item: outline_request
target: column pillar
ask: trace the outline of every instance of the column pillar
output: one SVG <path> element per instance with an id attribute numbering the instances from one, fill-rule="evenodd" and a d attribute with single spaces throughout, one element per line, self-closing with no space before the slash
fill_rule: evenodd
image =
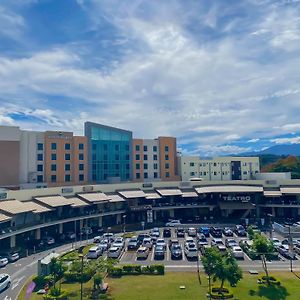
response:
<path id="1" fill-rule="evenodd" d="M 98 219 L 98 226 L 101 227 L 103 226 L 103 219 L 101 215 Z"/>
<path id="2" fill-rule="evenodd" d="M 121 215 L 121 214 L 117 214 L 117 224 L 121 224 L 121 218 L 122 220 Z"/>
<path id="3" fill-rule="evenodd" d="M 59 226 L 59 234 L 63 234 L 63 223 L 60 223 Z"/>
<path id="4" fill-rule="evenodd" d="M 156 221 L 157 219 L 157 211 L 153 211 L 153 220 Z"/>
<path id="5" fill-rule="evenodd" d="M 272 216 L 275 217 L 276 217 L 276 214 L 275 207 L 272 207 Z"/>
<path id="6" fill-rule="evenodd" d="M 16 236 L 14 235 L 10 237 L 10 248 L 12 248 L 16 247 Z"/>
<path id="7" fill-rule="evenodd" d="M 42 239 L 41 238 L 41 230 L 39 227 L 37 230 L 36 228 L 35 234 L 35 238 L 38 240 Z"/>
<path id="8" fill-rule="evenodd" d="M 170 218 L 174 218 L 175 217 L 174 210 L 175 209 L 171 209 L 170 212 Z"/>
<path id="9" fill-rule="evenodd" d="M 80 232 L 83 227 L 84 220 L 82 219 L 80 219 L 80 225 L 79 223 L 80 230 Z"/>

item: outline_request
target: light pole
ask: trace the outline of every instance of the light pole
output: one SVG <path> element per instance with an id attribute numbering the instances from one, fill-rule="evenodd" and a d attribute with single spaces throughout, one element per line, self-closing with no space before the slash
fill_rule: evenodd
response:
<path id="1" fill-rule="evenodd" d="M 288 238 L 289 244 L 289 250 L 290 254 L 289 252 L 290 260 L 290 271 L 293 272 L 293 256 L 292 258 L 293 250 L 293 246 L 291 234 L 291 229 L 290 224 L 288 228 L 289 230 L 289 234 Z"/>
<path id="2" fill-rule="evenodd" d="M 272 220 L 273 215 L 271 214 L 267 214 L 267 215 L 269 218 L 270 233 L 270 238 L 272 241 L 273 231 L 272 233 L 273 229 Z"/>
<path id="3" fill-rule="evenodd" d="M 123 231 L 125 234 L 126 230 L 126 214 L 124 214 L 123 217 Z"/>
<path id="4" fill-rule="evenodd" d="M 80 300 L 84 299 L 83 298 L 83 260 L 84 256 L 81 254 L 80 253 L 79 257 L 81 260 L 81 273 L 80 288 Z"/>

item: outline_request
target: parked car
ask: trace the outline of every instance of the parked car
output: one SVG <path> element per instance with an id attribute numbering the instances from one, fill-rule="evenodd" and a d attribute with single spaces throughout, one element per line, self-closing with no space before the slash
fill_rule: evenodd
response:
<path id="1" fill-rule="evenodd" d="M 172 246 L 176 244 L 177 245 L 179 245 L 179 240 L 177 239 L 170 239 L 168 243 L 169 248 L 170 250 Z"/>
<path id="2" fill-rule="evenodd" d="M 210 228 L 208 227 L 201 227 L 199 231 L 201 233 L 205 235 L 205 237 L 209 237 L 210 235 Z"/>
<path id="3" fill-rule="evenodd" d="M 142 241 L 142 246 L 145 247 L 149 248 L 147 249 L 152 249 L 153 245 L 151 238 L 144 238 L 143 243 Z"/>
<path id="4" fill-rule="evenodd" d="M 232 250 L 233 255 L 235 258 L 244 259 L 244 253 L 242 249 L 240 249 L 242 248 L 238 246 L 234 246 L 233 245 Z"/>
<path id="5" fill-rule="evenodd" d="M 235 246 L 238 246 L 238 244 L 236 240 L 232 239 L 225 239 L 225 245 L 227 248 L 231 248 Z"/>
<path id="6" fill-rule="evenodd" d="M 117 247 L 110 247 L 108 250 L 108 254 L 107 254 L 109 258 L 119 258 L 119 257 L 121 253 L 121 248 Z"/>
<path id="7" fill-rule="evenodd" d="M 224 244 L 222 245 L 223 244 L 218 244 L 215 246 L 220 252 L 220 253 L 224 255 L 227 254 L 227 250 Z"/>
<path id="8" fill-rule="evenodd" d="M 98 247 L 102 249 L 102 251 L 104 251 L 108 250 L 109 246 L 110 248 L 110 243 L 108 239 L 103 239 L 99 242 Z"/>
<path id="9" fill-rule="evenodd" d="M 163 236 L 164 238 L 168 238 L 171 237 L 171 229 L 169 228 L 165 228 L 163 231 Z"/>
<path id="10" fill-rule="evenodd" d="M 161 245 L 156 245 L 154 249 L 154 258 L 157 259 L 164 259 L 165 255 L 165 248 Z"/>
<path id="11" fill-rule="evenodd" d="M 190 237 L 196 237 L 197 233 L 196 229 L 192 227 L 188 228 L 187 232 Z"/>
<path id="12" fill-rule="evenodd" d="M 0 253 L 0 257 L 5 257 L 7 258 L 9 262 L 13 262 L 17 261 L 20 257 L 19 253 L 15 251 L 12 252 L 8 251 L 9 252 L 4 252 Z"/>
<path id="13" fill-rule="evenodd" d="M 171 220 L 173 221 L 167 222 L 165 226 L 168 227 L 174 227 L 180 225 L 181 225 L 181 224 L 180 220 Z"/>
<path id="14" fill-rule="evenodd" d="M 139 234 L 137 238 L 139 246 L 140 245 L 141 245 L 144 239 L 146 238 L 150 238 L 151 240 L 151 236 L 150 235 L 145 233 L 140 233 L 142 234 Z"/>
<path id="15" fill-rule="evenodd" d="M 149 252 L 149 248 L 147 247 L 140 246 L 137 251 L 136 254 L 137 258 L 140 258 L 147 259 Z"/>
<path id="16" fill-rule="evenodd" d="M 221 238 L 222 236 L 222 229 L 218 227 L 212 227 L 210 231 L 211 235 L 216 238 Z"/>
<path id="17" fill-rule="evenodd" d="M 160 239 L 157 239 L 156 243 L 156 247 L 158 246 L 162 246 L 165 250 L 167 246 L 165 240 L 162 238 L 158 238 Z"/>
<path id="18" fill-rule="evenodd" d="M 184 250 L 186 257 L 191 259 L 193 258 L 197 258 L 198 256 L 198 251 L 197 247 L 195 243 L 185 243 Z"/>
<path id="19" fill-rule="evenodd" d="M 185 243 L 194 243 L 195 242 L 193 238 L 192 237 L 188 237 L 185 239 Z"/>
<path id="20" fill-rule="evenodd" d="M 112 245 L 114 247 L 120 247 L 122 250 L 125 246 L 125 243 L 123 238 L 121 237 L 117 237 L 114 241 Z"/>
<path id="21" fill-rule="evenodd" d="M 231 228 L 227 227 L 226 226 L 223 230 L 223 232 L 224 236 L 231 237 L 233 237 L 233 232 Z"/>
<path id="22" fill-rule="evenodd" d="M 93 239 L 93 243 L 101 243 L 99 242 L 103 239 L 102 238 L 101 236 L 95 236 Z"/>
<path id="23" fill-rule="evenodd" d="M 129 250 L 136 250 L 138 247 L 138 240 L 137 236 L 132 236 L 134 237 L 131 237 L 128 243 L 127 248 Z"/>
<path id="24" fill-rule="evenodd" d="M 178 227 L 177 229 L 176 227 L 176 232 L 177 238 L 184 238 L 185 234 L 185 232 L 184 228 L 180 227 Z"/>
<path id="25" fill-rule="evenodd" d="M 151 235 L 155 236 L 157 238 L 161 237 L 160 236 L 160 232 L 159 228 L 156 227 L 151 230 Z"/>
<path id="26" fill-rule="evenodd" d="M 199 250 L 200 248 L 201 247 L 205 245 L 208 245 L 208 241 L 204 234 L 201 234 L 198 238 L 197 242 Z"/>
<path id="27" fill-rule="evenodd" d="M 0 256 L 0 267 L 5 267 L 8 263 L 9 262 L 7 257 Z"/>
<path id="28" fill-rule="evenodd" d="M 178 244 L 174 244 L 172 245 L 170 251 L 171 249 L 171 259 L 182 259 L 182 249 L 179 243 Z"/>
<path id="29" fill-rule="evenodd" d="M 101 248 L 97 246 L 94 246 L 90 248 L 87 254 L 87 258 L 92 259 L 97 259 L 100 255 L 101 257 L 102 252 Z"/>
<path id="30" fill-rule="evenodd" d="M 294 248 L 295 253 L 298 253 L 296 254 L 300 255 L 300 243 L 298 246 L 297 244 Z"/>
<path id="31" fill-rule="evenodd" d="M 279 247 L 281 244 L 280 240 L 279 239 L 274 237 L 275 238 L 271 238 L 273 239 L 271 240 L 275 248 Z"/>
<path id="32" fill-rule="evenodd" d="M 200 247 L 200 251 L 203 256 L 206 250 L 207 249 L 212 247 L 209 245 L 204 245 Z"/>
<path id="33" fill-rule="evenodd" d="M 66 239 L 71 240 L 77 239 L 76 238 L 76 234 L 75 233 L 71 231 L 72 232 L 67 232 L 66 237 Z"/>
<path id="34" fill-rule="evenodd" d="M 294 252 L 290 252 L 289 246 L 284 244 L 285 245 L 279 245 L 281 246 L 277 247 L 277 251 L 283 256 L 289 259 L 293 259 L 295 258 L 295 254 Z"/>
<path id="35" fill-rule="evenodd" d="M 45 237 L 41 240 L 47 245 L 51 245 L 55 244 L 55 239 L 53 237 L 47 236 L 49 237 Z"/>
<path id="36" fill-rule="evenodd" d="M 9 288 L 11 284 L 11 279 L 10 275 L 6 274 L 0 274 L 0 292 L 2 292 L 4 290 Z"/>
<path id="37" fill-rule="evenodd" d="M 213 238 L 211 241 L 211 246 L 222 245 L 224 246 L 223 240 L 220 238 Z"/>
<path id="38" fill-rule="evenodd" d="M 242 237 L 246 237 L 247 235 L 247 233 L 245 229 L 242 225 L 236 225 L 235 228 L 235 230 L 234 230 L 237 235 L 238 236 Z"/>

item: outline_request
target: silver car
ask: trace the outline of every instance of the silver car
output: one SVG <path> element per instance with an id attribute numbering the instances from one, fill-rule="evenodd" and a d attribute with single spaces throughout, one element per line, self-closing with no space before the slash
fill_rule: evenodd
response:
<path id="1" fill-rule="evenodd" d="M 0 274 L 0 292 L 10 287 L 11 283 L 11 279 L 10 275 L 6 274 Z"/>

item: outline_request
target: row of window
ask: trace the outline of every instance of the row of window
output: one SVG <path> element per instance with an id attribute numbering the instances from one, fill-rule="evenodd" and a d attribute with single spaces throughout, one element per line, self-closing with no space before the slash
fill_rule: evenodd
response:
<path id="1" fill-rule="evenodd" d="M 104 173 L 103 176 L 98 176 L 97 174 L 93 173 L 92 175 L 92 179 L 93 181 L 97 181 L 106 180 L 109 176 L 107 173 Z M 120 177 L 120 173 L 117 173 L 116 171 L 116 173 L 112 175 L 113 174 L 110 174 L 110 177 L 114 176 L 115 177 Z M 125 179 L 129 179 L 130 177 L 129 173 L 126 173 L 125 175 Z"/>
<path id="2" fill-rule="evenodd" d="M 140 160 L 141 157 L 140 154 L 136 154 L 135 157 L 136 160 Z M 158 160 L 158 158 L 157 154 L 154 154 L 153 156 L 153 160 L 156 161 Z M 144 161 L 148 160 L 148 155 L 146 154 L 143 155 L 143 160 L 146 160 Z M 167 153 L 165 156 L 165 160 L 167 161 L 169 160 L 169 156 Z"/>
<path id="3" fill-rule="evenodd" d="M 43 161 L 44 159 L 44 155 L 42 153 L 38 153 L 40 154 L 37 154 L 37 161 Z M 71 155 L 69 153 L 65 153 L 65 160 L 71 160 Z M 51 160 L 57 160 L 57 155 L 56 153 L 52 153 L 51 156 Z M 84 155 L 83 153 L 79 153 L 78 155 L 78 159 L 80 160 L 84 160 Z"/>
<path id="4" fill-rule="evenodd" d="M 137 152 L 141 150 L 141 149 L 140 145 L 136 145 L 135 148 L 135 149 Z M 146 145 L 143 146 L 143 151 L 146 152 L 148 151 L 148 146 Z M 157 146 L 153 146 L 152 148 L 153 152 L 157 152 Z M 167 146 L 165 146 L 165 152 L 168 152 L 169 151 L 169 147 Z"/>
<path id="5" fill-rule="evenodd" d="M 110 168 L 114 167 L 117 170 L 119 170 L 121 166 L 120 164 L 113 164 L 115 165 L 110 164 Z M 92 163 L 92 170 L 97 170 L 97 167 L 98 165 L 94 163 L 93 165 Z M 102 165 L 104 170 L 108 170 L 108 164 L 104 164 Z M 129 170 L 130 168 L 130 164 L 126 164 L 125 166 L 126 170 Z"/>
<path id="6" fill-rule="evenodd" d="M 136 179 L 140 179 L 141 178 L 141 174 L 140 173 L 136 173 Z M 153 173 L 153 178 L 156 178 L 154 179 L 158 178 L 158 173 L 156 172 Z M 143 178 L 146 179 L 148 178 L 148 173 L 144 173 L 143 176 L 144 174 Z"/>
<path id="7" fill-rule="evenodd" d="M 154 170 L 158 169 L 158 164 L 156 163 L 153 164 L 153 169 L 156 169 Z M 165 163 L 165 169 L 169 169 L 170 167 L 169 163 Z M 146 171 L 148 168 L 148 164 L 143 164 L 143 167 Z M 135 167 L 136 167 L 137 170 L 140 170 L 140 165 L 138 162 Z"/>
<path id="8" fill-rule="evenodd" d="M 95 153 L 93 153 L 92 156 L 92 160 L 95 161 L 99 158 L 99 157 L 100 156 Z M 119 159 L 120 161 L 121 156 L 119 154 L 115 154 L 114 156 L 114 160 L 118 161 Z M 102 158 L 104 159 L 102 160 L 106 160 L 105 161 L 109 159 L 108 154 L 103 154 Z M 126 161 L 130 160 L 130 158 L 129 154 L 126 154 L 124 157 Z"/>
<path id="9" fill-rule="evenodd" d="M 97 151 L 97 150 L 101 150 L 100 147 L 100 145 L 94 144 L 92 144 L 92 150 Z M 120 145 L 116 144 L 115 146 L 114 144 L 114 150 L 116 151 L 120 151 Z M 103 148 L 102 150 L 107 151 L 108 149 L 108 144 L 103 144 L 102 147 L 103 145 L 102 149 Z M 126 144 L 124 148 L 125 148 L 126 151 L 129 151 L 130 148 L 128 144 Z"/>
<path id="10" fill-rule="evenodd" d="M 44 182 L 44 179 L 43 175 L 38 175 L 37 178 L 37 182 Z M 70 182 L 71 180 L 71 175 L 67 174 L 65 174 L 65 182 Z M 84 174 L 79 174 L 78 179 L 78 181 L 82 181 L 86 180 L 84 178 Z M 51 182 L 57 182 L 57 176 L 55 175 L 51 175 Z"/>
<path id="11" fill-rule="evenodd" d="M 234 164 L 232 163 L 222 163 L 224 162 L 220 163 L 219 162 L 217 163 L 199 163 L 200 168 L 201 166 L 205 167 L 207 165 L 211 165 L 215 166 L 219 165 L 224 166 L 229 166 Z M 247 166 L 248 164 L 251 165 L 255 164 L 251 162 L 247 163 L 246 162 L 242 163 L 243 166 Z M 190 167 L 193 167 L 197 164 L 194 162 L 190 162 Z M 256 166 L 258 166 L 258 163 L 256 163 Z"/>
<path id="12" fill-rule="evenodd" d="M 40 151 L 44 150 L 44 144 L 42 143 L 37 143 L 37 150 Z M 66 142 L 64 146 L 65 150 L 70 150 L 71 148 L 71 144 Z M 51 150 L 57 150 L 57 143 L 51 143 Z M 79 143 L 78 145 L 78 149 L 80 150 L 84 150 L 84 145 L 83 143 Z"/>

